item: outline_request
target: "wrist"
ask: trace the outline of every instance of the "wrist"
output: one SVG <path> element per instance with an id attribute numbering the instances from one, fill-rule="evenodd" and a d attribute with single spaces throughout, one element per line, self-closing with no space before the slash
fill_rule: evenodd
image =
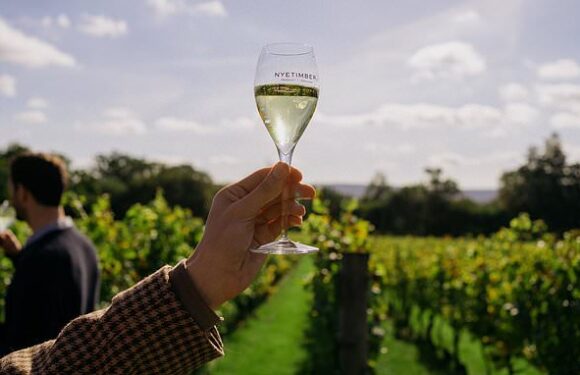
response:
<path id="1" fill-rule="evenodd" d="M 224 301 L 220 296 L 219 291 L 217 291 L 215 282 L 213 282 L 211 273 L 213 268 L 203 263 L 200 257 L 191 257 L 186 262 L 186 266 L 187 272 L 197 291 L 207 306 L 214 310 L 218 309 Z"/>

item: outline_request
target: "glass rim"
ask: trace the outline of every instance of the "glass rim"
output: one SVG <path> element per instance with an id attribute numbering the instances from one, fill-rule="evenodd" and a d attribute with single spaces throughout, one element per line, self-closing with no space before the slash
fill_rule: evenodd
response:
<path id="1" fill-rule="evenodd" d="M 313 53 L 313 49 L 312 45 L 306 43 L 286 42 L 278 42 L 274 43 L 269 43 L 264 46 L 263 49 L 266 52 L 273 55 L 284 56 L 296 56 L 309 54 Z"/>

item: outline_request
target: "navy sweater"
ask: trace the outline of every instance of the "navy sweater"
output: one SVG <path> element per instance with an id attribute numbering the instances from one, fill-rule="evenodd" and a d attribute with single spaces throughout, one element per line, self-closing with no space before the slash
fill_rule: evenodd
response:
<path id="1" fill-rule="evenodd" d="M 93 311 L 98 300 L 100 286 L 97 253 L 91 242 L 74 227 L 70 227 L 49 232 L 32 243 L 24 247 L 14 260 L 15 271 L 7 291 L 5 303 L 5 318 L 0 345 L 0 356 L 15 350 L 37 344 L 56 337 L 63 327 L 70 321 L 76 317 Z"/>

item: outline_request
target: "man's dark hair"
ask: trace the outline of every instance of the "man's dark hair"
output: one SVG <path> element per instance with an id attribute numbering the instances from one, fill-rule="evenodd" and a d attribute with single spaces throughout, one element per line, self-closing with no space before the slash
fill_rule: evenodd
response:
<path id="1" fill-rule="evenodd" d="M 63 192 L 66 189 L 68 176 L 64 162 L 58 157 L 52 155 L 37 153 L 25 153 L 17 156 L 12 160 L 10 167 L 10 173 L 12 184 L 15 189 L 19 184 L 24 187 L 31 193 L 38 203 L 47 206 L 59 206 Z"/>

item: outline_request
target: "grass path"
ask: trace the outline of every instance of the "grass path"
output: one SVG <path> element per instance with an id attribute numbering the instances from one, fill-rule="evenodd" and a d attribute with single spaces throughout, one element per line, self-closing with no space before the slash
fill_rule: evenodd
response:
<path id="1" fill-rule="evenodd" d="M 408 374 L 411 375 L 442 375 L 445 373 L 429 369 L 420 362 L 420 354 L 418 348 L 412 344 L 395 338 L 391 321 L 387 321 L 384 326 L 385 332 L 385 338 L 382 345 L 386 348 L 386 352 L 380 355 L 377 360 L 376 373 L 378 375 Z"/>
<path id="2" fill-rule="evenodd" d="M 305 255 L 293 271 L 280 282 L 278 290 L 271 298 L 258 308 L 254 316 L 232 334 L 225 342 L 226 356 L 222 359 L 212 362 L 203 373 L 214 375 L 238 375 L 271 375 L 300 374 L 300 365 L 307 355 L 302 346 L 303 335 L 308 325 L 308 314 L 312 299 L 311 293 L 304 288 L 303 279 L 313 268 L 312 258 Z M 421 359 L 421 354 L 417 346 L 411 343 L 395 339 L 391 322 L 387 321 L 384 326 L 386 332 L 383 344 L 387 351 L 377 358 L 376 375 L 402 374 L 417 375 L 444 375 L 444 371 L 428 367 Z M 475 348 L 472 343 L 463 343 L 461 358 L 468 363 L 469 374 L 485 375 L 479 348 Z M 539 371 L 527 371 L 521 373 L 527 375 L 540 375 Z M 494 375 L 504 375 L 504 372 L 494 372 Z"/>
<path id="3" fill-rule="evenodd" d="M 214 362 L 209 368 L 209 374 L 250 374 L 254 375 L 265 374 L 298 374 L 300 364 L 306 355 L 301 345 L 302 337 L 308 323 L 308 313 L 311 303 L 310 293 L 304 287 L 303 280 L 313 267 L 311 256 L 305 256 L 297 266 L 285 279 L 280 282 L 278 291 L 267 301 L 257 309 L 255 316 L 248 320 L 245 325 L 236 330 L 225 342 L 226 354 L 224 358 Z"/>

